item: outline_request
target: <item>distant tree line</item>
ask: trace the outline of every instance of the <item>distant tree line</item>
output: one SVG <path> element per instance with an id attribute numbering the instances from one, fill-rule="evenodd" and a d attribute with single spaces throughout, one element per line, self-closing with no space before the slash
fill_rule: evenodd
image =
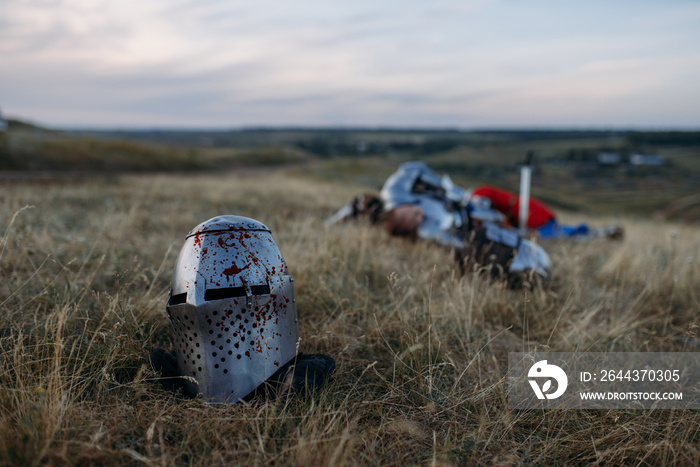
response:
<path id="1" fill-rule="evenodd" d="M 331 139 L 323 138 L 314 138 L 307 140 L 300 140 L 295 143 L 296 147 L 317 156 L 323 157 L 344 156 L 353 155 L 398 153 L 409 154 L 417 156 L 428 156 L 432 154 L 448 151 L 461 145 L 462 142 L 449 139 L 436 139 L 418 143 L 401 141 L 383 142 L 361 141 L 335 141 Z"/>
<path id="2" fill-rule="evenodd" d="M 681 146 L 696 145 L 700 145 L 700 131 L 665 131 L 663 132 L 655 131 L 653 132 L 629 132 L 627 136 L 628 142 L 632 145 L 655 145 L 659 146 L 664 145 L 676 145 Z"/>

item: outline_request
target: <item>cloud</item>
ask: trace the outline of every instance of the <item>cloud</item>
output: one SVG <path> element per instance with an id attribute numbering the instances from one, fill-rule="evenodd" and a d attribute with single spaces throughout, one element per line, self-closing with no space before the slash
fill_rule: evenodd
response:
<path id="1" fill-rule="evenodd" d="M 275 1 L 151 0 L 114 2 L 106 0 L 5 0 L 0 15 L 0 104 L 5 114 L 17 114 L 56 125 L 128 125 L 132 124 L 209 126 L 306 124 L 315 125 L 534 125 L 614 122 L 700 125 L 700 117 L 687 110 L 688 102 L 699 104 L 698 22 L 700 10 L 693 2 L 675 0 L 660 5 L 651 1 L 589 2 L 582 4 L 564 4 L 541 0 L 529 2 L 444 0 L 432 2 L 398 0 L 331 3 L 318 0 Z"/>

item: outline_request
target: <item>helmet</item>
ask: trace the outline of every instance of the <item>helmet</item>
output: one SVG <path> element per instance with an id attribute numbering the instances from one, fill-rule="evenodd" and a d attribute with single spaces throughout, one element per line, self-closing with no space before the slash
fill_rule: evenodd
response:
<path id="1" fill-rule="evenodd" d="M 268 228 L 256 220 L 238 216 L 219 216 L 202 223 L 189 232 L 178 257 L 172 281 L 172 287 L 166 308 L 173 327 L 179 374 L 186 377 L 187 390 L 216 402 L 236 402 L 249 394 L 301 351 L 292 277 L 288 273 L 287 265 Z"/>

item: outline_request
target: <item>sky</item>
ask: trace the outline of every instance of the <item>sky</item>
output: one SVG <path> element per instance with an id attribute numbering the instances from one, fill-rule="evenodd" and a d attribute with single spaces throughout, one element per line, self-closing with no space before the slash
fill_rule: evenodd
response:
<path id="1" fill-rule="evenodd" d="M 700 0 L 594 0 L 573 2 L 558 0 L 354 0 L 350 2 L 314 0 L 0 0 L 0 113 L 58 128 L 232 128 L 256 126 L 482 128 L 588 128 L 700 129 Z"/>

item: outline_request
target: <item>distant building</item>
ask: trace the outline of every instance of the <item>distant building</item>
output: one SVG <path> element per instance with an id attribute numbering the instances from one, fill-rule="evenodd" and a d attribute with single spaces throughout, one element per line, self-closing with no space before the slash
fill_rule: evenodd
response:
<path id="1" fill-rule="evenodd" d="M 600 152 L 597 157 L 598 164 L 604 166 L 619 166 L 621 159 L 619 153 Z"/>
<path id="2" fill-rule="evenodd" d="M 635 167 L 642 166 L 659 166 L 663 165 L 663 159 L 660 155 L 646 154 L 631 154 L 630 157 L 630 165 Z"/>
<path id="3" fill-rule="evenodd" d="M 5 132 L 3 131 L 7 131 L 8 125 L 5 119 L 3 118 L 2 113 L 1 111 L 0 113 L 0 131 Z"/>

